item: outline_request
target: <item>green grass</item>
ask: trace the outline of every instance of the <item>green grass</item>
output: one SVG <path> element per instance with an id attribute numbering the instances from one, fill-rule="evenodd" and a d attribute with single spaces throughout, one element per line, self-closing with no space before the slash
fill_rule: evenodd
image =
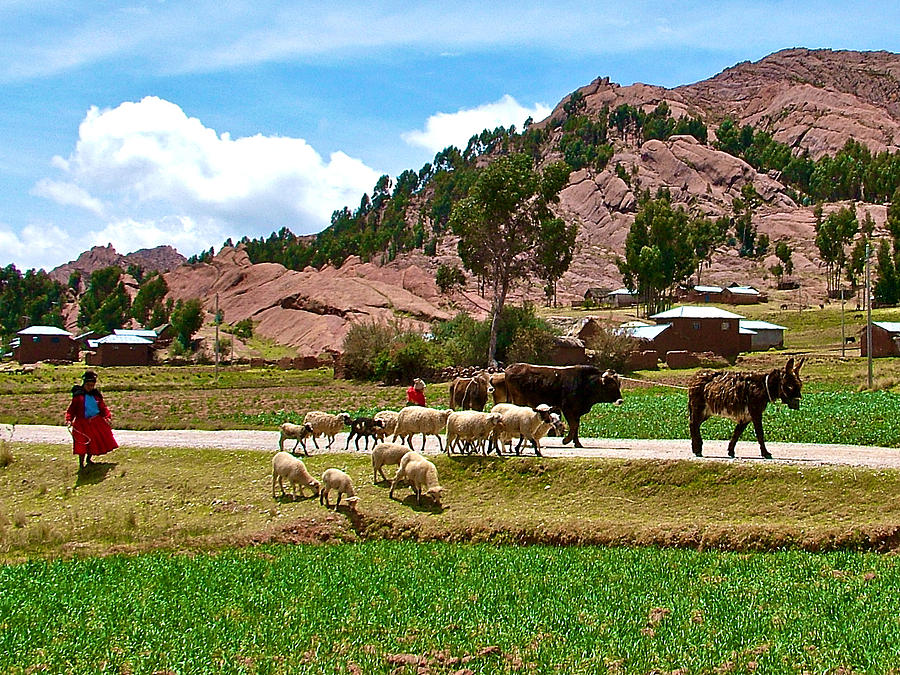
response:
<path id="1" fill-rule="evenodd" d="M 779 403 L 767 406 L 763 421 L 767 442 L 833 443 L 890 447 L 900 447 L 900 395 L 884 391 L 868 392 L 828 391 L 804 395 L 799 410 L 791 410 Z M 590 414 L 582 418 L 579 436 L 606 438 L 655 438 L 688 439 L 687 394 L 658 390 L 638 390 L 629 392 L 621 406 L 596 405 Z M 728 440 L 733 432 L 734 422 L 720 418 L 710 418 L 701 427 L 704 440 Z M 756 441 L 752 425 L 743 432 L 742 440 Z"/>
<path id="2" fill-rule="evenodd" d="M 887 672 L 900 661 L 900 625 L 895 614 L 900 578 L 895 559 L 873 555 L 784 553 L 741 555 L 658 549 L 517 547 L 372 542 L 358 545 L 266 547 L 187 556 L 163 554 L 72 561 L 36 562 L 0 568 L 0 669 L 16 674 L 42 668 L 55 672 L 416 673 L 418 665 L 401 665 L 417 659 L 431 672 L 450 673 L 466 667 L 474 673 L 525 672 L 708 672 L 800 673 L 809 672 Z"/>
<path id="3" fill-rule="evenodd" d="M 326 510 L 314 499 L 271 497 L 271 447 L 264 452 L 189 448 L 121 448 L 104 457 L 96 468 L 80 473 L 68 447 L 11 443 L 11 462 L 0 470 L 0 561 L 21 561 L 30 557 L 104 554 L 113 551 L 208 549 L 260 540 L 334 540 L 401 539 L 507 543 L 656 545 L 748 551 L 799 548 L 810 550 L 895 550 L 900 516 L 900 471 L 839 467 L 815 467 L 755 462 L 723 462 L 529 458 L 434 457 L 441 483 L 447 491 L 442 510 L 425 498 L 419 506 L 405 484 L 389 499 L 389 482 L 373 483 L 370 456 L 360 453 L 310 455 L 303 460 L 316 477 L 332 466 L 349 473 L 361 496 L 358 518 Z"/>

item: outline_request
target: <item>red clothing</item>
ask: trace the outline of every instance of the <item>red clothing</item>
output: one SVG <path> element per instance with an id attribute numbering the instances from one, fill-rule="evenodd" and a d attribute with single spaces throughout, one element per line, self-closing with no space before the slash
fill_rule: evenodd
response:
<path id="1" fill-rule="evenodd" d="M 426 401 L 424 393 L 424 390 L 417 390 L 413 384 L 407 390 L 407 402 L 414 405 L 426 406 Z"/>
<path id="2" fill-rule="evenodd" d="M 73 454 L 94 456 L 104 454 L 118 447 L 110 426 L 111 413 L 106 405 L 100 392 L 95 390 L 89 394 L 81 387 L 75 386 L 73 390 L 73 398 L 65 414 L 66 424 L 72 423 L 73 447 Z M 89 418 L 85 418 L 85 396 L 91 396 L 96 400 L 99 414 Z"/>

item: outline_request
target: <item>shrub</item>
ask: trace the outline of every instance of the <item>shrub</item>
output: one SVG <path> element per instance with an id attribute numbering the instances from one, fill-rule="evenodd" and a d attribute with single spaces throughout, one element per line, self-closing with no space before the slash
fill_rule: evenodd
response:
<path id="1" fill-rule="evenodd" d="M 536 316 L 534 305 L 527 304 L 522 307 L 506 306 L 501 314 L 498 326 L 496 354 L 498 361 L 509 363 L 518 360 L 541 363 L 547 361 L 553 341 L 554 331 L 550 324 Z M 436 340 L 442 343 L 448 359 L 452 364 L 461 366 L 474 365 L 482 366 L 486 364 L 490 331 L 490 318 L 478 322 L 468 314 L 460 313 L 450 321 L 436 324 L 433 330 Z"/>
<path id="2" fill-rule="evenodd" d="M 251 319 L 247 318 L 236 323 L 231 331 L 234 336 L 240 339 L 245 340 L 250 339 L 253 335 L 253 323 Z"/>
<path id="3" fill-rule="evenodd" d="M 426 339 L 419 331 L 399 320 L 388 322 L 367 321 L 351 325 L 343 344 L 343 361 L 346 375 L 351 378 L 362 379 L 378 379 L 390 383 L 411 381 L 415 377 L 431 378 L 451 362 L 440 342 Z"/>
<path id="4" fill-rule="evenodd" d="M 461 269 L 456 265 L 441 264 L 437 269 L 435 279 L 437 285 L 441 292 L 445 294 L 457 287 L 463 287 L 465 284 L 465 276 Z"/>
<path id="5" fill-rule="evenodd" d="M 593 350 L 592 364 L 603 369 L 612 369 L 618 372 L 625 372 L 630 352 L 640 349 L 640 341 L 621 331 L 601 330 L 586 343 L 587 348 Z"/>

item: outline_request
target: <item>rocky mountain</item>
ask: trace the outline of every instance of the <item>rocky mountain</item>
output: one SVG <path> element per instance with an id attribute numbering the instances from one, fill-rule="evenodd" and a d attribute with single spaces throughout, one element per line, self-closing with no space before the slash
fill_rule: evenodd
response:
<path id="1" fill-rule="evenodd" d="M 83 253 L 75 260 L 55 268 L 48 273 L 51 278 L 66 285 L 72 272 L 80 270 L 83 278 L 87 279 L 93 271 L 110 266 L 119 266 L 124 270 L 133 264 L 142 267 L 146 272 L 155 271 L 167 272 L 172 270 L 186 262 L 186 258 L 170 245 L 159 246 L 151 249 L 143 249 L 124 255 L 118 253 L 110 243 L 106 247 L 96 246 Z"/>
<path id="2" fill-rule="evenodd" d="M 622 283 L 616 264 L 637 208 L 639 191 L 667 188 L 675 204 L 714 217 L 732 213 L 732 202 L 749 183 L 764 200 L 753 219 L 758 231 L 773 242 L 785 240 L 793 249 L 794 279 L 802 283 L 804 303 L 825 303 L 825 273 L 815 245 L 813 206 L 797 202 L 797 193 L 785 185 L 777 173 L 761 173 L 741 159 L 713 148 L 715 129 L 726 116 L 772 135 L 774 139 L 814 158 L 838 152 L 851 137 L 875 152 L 900 150 L 900 55 L 890 53 L 794 49 L 777 52 L 755 63 L 743 62 L 707 80 L 670 89 L 644 84 L 621 86 L 601 77 L 580 89 L 588 116 L 626 104 L 649 112 L 665 101 L 673 118 L 698 117 L 707 125 L 711 137 L 707 144 L 685 135 L 643 142 L 629 137 L 613 137 L 613 155 L 604 170 L 583 169 L 572 173 L 560 196 L 558 215 L 581 224 L 574 261 L 557 288 L 561 303 L 581 299 L 589 286 L 619 287 Z M 185 259 L 168 246 L 120 257 L 111 247 L 97 247 L 50 273 L 65 283 L 73 268 L 87 272 L 110 263 L 127 266 L 129 258 L 147 269 L 165 269 L 172 298 L 201 297 L 211 313 L 217 296 L 228 324 L 252 317 L 258 333 L 296 348 L 299 355 L 316 355 L 327 349 L 339 349 L 351 321 L 400 317 L 419 326 L 462 309 L 483 316 L 489 303 L 478 295 L 475 279 L 449 300 L 439 294 L 433 278 L 440 263 L 458 263 L 455 238 L 446 234 L 437 242 L 436 255 L 426 256 L 421 249 L 402 253 L 386 264 L 364 263 L 352 256 L 339 267 L 293 271 L 274 263 L 252 264 L 243 248 L 224 247 L 209 264 L 181 265 Z M 779 291 L 768 269 L 778 261 L 772 253 L 760 259 L 743 258 L 732 244 L 716 250 L 710 269 L 703 272 L 703 282 L 752 284 L 780 303 L 796 303 L 797 295 Z M 547 119 L 533 125 L 548 132 L 541 149 L 541 162 L 559 159 L 560 120 L 566 118 L 565 97 Z M 886 205 L 855 203 L 860 221 L 868 214 L 875 221 L 875 236 L 885 235 Z M 427 189 L 413 199 L 407 211 L 406 223 L 428 222 Z M 537 284 L 516 289 L 517 297 L 541 298 Z M 846 204 L 825 204 L 825 214 Z"/>

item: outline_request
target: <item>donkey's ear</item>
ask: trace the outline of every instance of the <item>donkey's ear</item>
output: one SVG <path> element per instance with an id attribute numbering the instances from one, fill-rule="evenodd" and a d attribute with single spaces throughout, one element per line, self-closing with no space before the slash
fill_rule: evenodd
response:
<path id="1" fill-rule="evenodd" d="M 800 358 L 797 363 L 796 367 L 794 369 L 794 373 L 798 375 L 801 368 L 804 364 L 806 359 L 804 358 Z"/>
<path id="2" fill-rule="evenodd" d="M 785 372 L 791 372 L 793 369 L 794 361 L 793 357 L 791 357 L 786 364 L 785 368 Z"/>

